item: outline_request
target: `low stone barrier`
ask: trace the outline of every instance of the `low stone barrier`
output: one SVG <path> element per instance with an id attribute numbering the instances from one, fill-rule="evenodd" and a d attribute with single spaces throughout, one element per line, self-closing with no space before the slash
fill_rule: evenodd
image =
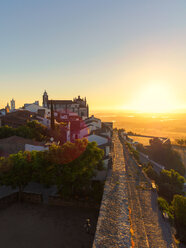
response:
<path id="1" fill-rule="evenodd" d="M 55 195 L 50 195 L 48 198 L 48 204 L 51 205 L 55 206 L 72 207 L 79 207 L 90 208 L 99 209 L 100 207 L 100 205 L 98 203 L 89 201 L 85 201 L 85 199 L 81 200 L 65 200 L 60 197 L 61 196 Z M 21 199 L 22 202 L 33 203 L 39 204 L 43 203 L 43 197 L 41 193 L 26 192 L 22 192 Z M 2 206 L 6 206 L 12 203 L 19 201 L 19 193 L 17 192 L 15 192 L 8 195 L 4 196 L 0 198 L 0 207 Z"/>
<path id="2" fill-rule="evenodd" d="M 43 202 L 42 198 L 42 194 L 35 193 L 29 192 L 23 192 L 22 195 L 22 201 L 32 203 L 41 203 Z"/>
<path id="3" fill-rule="evenodd" d="M 92 202 L 87 201 L 86 203 L 86 201 L 70 200 L 69 201 L 67 200 L 62 199 L 60 196 L 49 196 L 48 204 L 51 205 L 55 206 L 74 207 L 72 206 L 79 207 L 91 208 L 95 208 L 99 209 L 99 204 Z"/>
<path id="4" fill-rule="evenodd" d="M 0 199 L 0 206 L 5 206 L 13 203 L 17 201 L 18 199 L 18 193 L 16 192 L 13 193 L 8 195 L 1 198 Z"/>

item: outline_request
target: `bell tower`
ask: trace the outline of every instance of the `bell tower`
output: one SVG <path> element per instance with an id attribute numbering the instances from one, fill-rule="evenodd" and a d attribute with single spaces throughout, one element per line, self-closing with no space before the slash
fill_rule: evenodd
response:
<path id="1" fill-rule="evenodd" d="M 46 91 L 46 89 L 43 95 L 43 107 L 48 108 L 48 95 Z"/>
<path id="2" fill-rule="evenodd" d="M 11 101 L 11 111 L 14 111 L 15 109 L 15 100 L 13 98 Z"/>

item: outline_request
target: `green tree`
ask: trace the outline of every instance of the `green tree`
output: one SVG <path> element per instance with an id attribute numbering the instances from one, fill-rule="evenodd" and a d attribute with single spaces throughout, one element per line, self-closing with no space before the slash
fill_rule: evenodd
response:
<path id="1" fill-rule="evenodd" d="M 180 225 L 182 225 L 186 227 L 186 197 L 179 195 L 175 195 L 172 203 L 174 209 L 175 217 L 177 221 Z"/>
<path id="2" fill-rule="evenodd" d="M 7 138 L 15 135 L 15 129 L 6 125 L 7 126 L 0 127 L 0 139 Z"/>
<path id="3" fill-rule="evenodd" d="M 159 185 L 158 183 L 159 189 L 159 193 L 165 197 L 169 202 L 172 201 L 173 198 L 175 194 L 178 194 L 182 195 L 183 193 L 183 188 L 185 180 L 179 173 L 173 170 L 162 170 L 160 174 Z"/>
<path id="4" fill-rule="evenodd" d="M 173 200 L 172 203 L 174 211 L 175 219 L 175 224 L 177 231 L 178 236 L 181 241 L 186 243 L 186 197 L 179 195 L 175 195 Z"/>
<path id="5" fill-rule="evenodd" d="M 95 174 L 95 170 L 99 168 L 99 163 L 103 156 L 103 150 L 98 148 L 95 142 L 88 143 L 86 139 L 82 140 L 78 140 L 74 143 L 67 143 L 62 146 L 61 151 L 56 151 L 62 153 L 58 158 L 55 165 L 56 173 L 56 180 L 58 188 L 61 192 L 63 196 L 67 195 L 71 195 L 78 192 L 86 190 L 90 185 L 91 179 Z M 58 160 L 61 159 L 61 161 Z"/>
<path id="6" fill-rule="evenodd" d="M 31 121 L 26 124 L 26 128 L 27 126 L 30 130 L 32 135 L 31 139 L 32 138 L 38 141 L 44 141 L 48 139 L 49 137 L 49 131 L 46 126 L 45 126 L 37 121 Z"/>
<path id="7" fill-rule="evenodd" d="M 15 135 L 21 137 L 29 139 L 33 139 L 34 137 L 34 133 L 32 132 L 33 130 L 27 126 L 25 125 L 21 126 L 19 128 L 15 129 Z"/>
<path id="8" fill-rule="evenodd" d="M 160 210 L 165 211 L 167 212 L 169 209 L 169 205 L 167 201 L 163 198 L 162 197 L 158 197 L 158 203 Z"/>
<path id="9" fill-rule="evenodd" d="M 153 180 L 157 183 L 159 182 L 159 177 L 158 173 L 154 170 L 151 164 L 149 163 L 147 167 L 144 167 L 144 171 L 145 171 L 149 178 Z"/>
<path id="10" fill-rule="evenodd" d="M 4 126 L 0 128 L 0 139 L 7 138 L 15 135 L 20 137 L 37 140 L 38 141 L 46 141 L 50 136 L 49 130 L 43 125 L 37 121 L 33 121 L 29 122 L 25 125 L 23 125 L 17 128 L 7 127 L 9 126 Z"/>
<path id="11" fill-rule="evenodd" d="M 138 151 L 143 153 L 146 154 L 148 153 L 147 149 L 142 145 L 144 144 L 138 143 L 136 146 L 136 148 Z"/>
<path id="12" fill-rule="evenodd" d="M 186 142 L 186 140 L 182 139 L 176 139 L 177 144 L 181 145 L 182 147 Z"/>
<path id="13" fill-rule="evenodd" d="M 177 172 L 172 169 L 170 171 L 168 170 L 162 170 L 160 176 L 160 180 L 164 182 L 166 182 L 174 186 L 180 190 L 182 193 L 183 189 L 183 188 L 185 180 L 183 176 L 182 176 Z"/>
<path id="14" fill-rule="evenodd" d="M 29 152 L 21 152 L 11 155 L 7 158 L 0 158 L 0 183 L 3 185 L 8 185 L 14 188 L 19 187 L 19 199 L 26 185 L 31 181 L 37 182 L 47 187 L 53 185 L 57 185 L 60 192 L 65 196 L 72 196 L 74 193 L 86 191 L 90 186 L 92 177 L 94 176 L 97 169 L 102 170 L 103 168 L 100 163 L 104 153 L 103 150 L 99 149 L 96 143 L 94 142 L 89 143 L 87 139 L 80 140 L 77 140 L 73 143 L 68 142 L 61 146 L 51 146 L 49 151 L 35 152 L 37 151 Z"/>
<path id="15" fill-rule="evenodd" d="M 150 155 L 151 159 L 163 165 L 167 169 L 169 170 L 172 169 L 178 172 L 182 175 L 184 175 L 185 171 L 185 169 L 180 156 L 178 152 L 174 150 L 170 144 L 163 144 L 163 142 L 158 138 L 154 138 L 149 141 L 150 145 L 148 149 L 149 157 Z"/>
<path id="16" fill-rule="evenodd" d="M 51 157 L 49 157 L 49 155 L 48 151 L 44 151 L 40 152 L 36 151 L 32 151 L 31 154 L 31 161 L 33 170 L 32 177 L 32 181 L 42 184 L 46 188 L 51 186 L 55 184 L 54 169 L 54 162 L 53 162 Z"/>
<path id="17" fill-rule="evenodd" d="M 174 217 L 174 213 L 172 205 L 169 205 L 169 204 L 164 198 L 160 197 L 158 197 L 158 205 L 161 211 L 166 212 L 168 214 L 169 218 L 169 219 L 171 222 L 172 223 L 173 223 Z"/>
<path id="18" fill-rule="evenodd" d="M 24 189 L 27 184 L 31 181 L 32 177 L 32 167 L 30 161 L 30 153 L 28 152 L 24 152 L 20 151 L 19 153 L 10 155 L 8 158 L 1 159 L 0 164 L 0 181 L 1 185 L 5 185 L 10 186 L 13 188 L 17 188 L 18 186 L 19 192 L 19 198 L 21 201 L 21 196 Z"/>

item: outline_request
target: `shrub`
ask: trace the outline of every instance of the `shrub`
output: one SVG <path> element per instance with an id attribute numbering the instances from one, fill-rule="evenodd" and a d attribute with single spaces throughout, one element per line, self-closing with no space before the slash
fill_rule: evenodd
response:
<path id="1" fill-rule="evenodd" d="M 175 222 L 175 226 L 177 231 L 177 235 L 180 240 L 181 241 L 185 243 L 186 243 L 186 197 L 179 195 L 175 195 L 173 201 L 172 200 L 172 205 L 174 210 Z"/>
<path id="2" fill-rule="evenodd" d="M 162 170 L 160 174 L 159 184 L 159 194 L 166 198 L 170 203 L 172 201 L 175 194 L 183 195 L 183 188 L 185 180 L 179 173 L 173 170 Z"/>
<path id="3" fill-rule="evenodd" d="M 153 168 L 151 164 L 150 163 L 146 166 L 148 167 L 144 167 L 144 170 L 150 179 L 154 180 L 157 184 L 159 180 L 159 175 L 158 174 Z"/>
<path id="4" fill-rule="evenodd" d="M 160 209 L 162 212 L 166 212 L 168 214 L 170 222 L 173 223 L 174 217 L 173 213 L 173 209 L 171 205 L 169 205 L 167 201 L 163 198 L 162 197 L 158 197 L 158 205 Z"/>
<path id="5" fill-rule="evenodd" d="M 167 201 L 163 198 L 162 197 L 158 197 L 158 205 L 161 211 L 168 211 L 169 209 L 169 205 Z"/>

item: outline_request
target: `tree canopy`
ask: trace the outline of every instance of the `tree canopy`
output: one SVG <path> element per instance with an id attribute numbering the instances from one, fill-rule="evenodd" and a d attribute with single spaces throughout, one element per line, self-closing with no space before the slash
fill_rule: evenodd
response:
<path id="1" fill-rule="evenodd" d="M 182 146 L 186 146 L 186 139 L 177 139 L 175 140 L 178 145 Z"/>
<path id="2" fill-rule="evenodd" d="M 185 169 L 180 157 L 179 153 L 172 148 L 171 144 L 165 144 L 158 138 L 154 138 L 149 141 L 150 145 L 148 149 L 149 155 L 151 158 L 153 160 L 163 165 L 167 169 L 169 170 L 172 169 L 178 172 L 182 175 L 184 175 L 185 171 Z"/>
<path id="3" fill-rule="evenodd" d="M 7 138 L 15 135 L 21 137 L 30 139 L 34 139 L 38 141 L 43 141 L 47 140 L 50 136 L 49 131 L 46 126 L 43 125 L 37 121 L 31 121 L 26 124 L 21 126 L 17 128 L 14 128 L 7 126 L 0 127 L 0 139 Z"/>
<path id="4" fill-rule="evenodd" d="M 29 160 L 30 154 L 29 152 L 24 152 L 20 151 L 19 153 L 15 154 L 11 154 L 7 159 L 3 158 L 0 161 L 0 181 L 1 185 L 5 185 L 10 186 L 13 188 L 19 188 L 19 196 L 21 196 L 21 194 L 26 185 L 32 180 L 32 168 L 31 164 Z"/>
<path id="5" fill-rule="evenodd" d="M 159 175 L 153 168 L 151 164 L 148 165 L 148 166 L 144 168 L 144 170 L 151 179 L 155 181 L 158 186 L 158 193 L 162 196 L 168 201 L 170 202 L 172 201 L 175 194 L 183 195 L 183 189 L 185 180 L 183 176 L 182 176 L 177 172 L 172 169 L 170 170 L 162 170 Z"/>
<path id="6" fill-rule="evenodd" d="M 179 195 L 175 195 L 172 203 L 174 209 L 175 215 L 175 217 L 178 223 L 181 225 L 185 226 L 186 229 L 186 197 Z"/>
<path id="7" fill-rule="evenodd" d="M 0 184 L 11 186 L 13 188 L 19 187 L 20 194 L 28 183 L 32 181 L 38 182 L 47 187 L 55 184 L 63 195 L 72 195 L 76 192 L 82 191 L 86 189 L 90 186 L 91 179 L 95 174 L 97 169 L 104 169 L 100 165 L 104 152 L 99 148 L 95 142 L 89 143 L 87 139 L 80 140 L 77 140 L 73 143 L 68 142 L 61 146 L 51 146 L 49 151 L 44 151 L 40 152 L 36 151 L 28 152 L 21 152 L 11 155 L 7 158 L 0 158 Z"/>
<path id="8" fill-rule="evenodd" d="M 174 210 L 175 220 L 175 225 L 177 230 L 177 234 L 179 238 L 182 242 L 186 243 L 186 197 L 179 195 L 175 195 L 173 201 L 172 200 L 172 205 Z"/>
<path id="9" fill-rule="evenodd" d="M 58 147 L 51 147 L 49 153 L 55 154 L 54 165 L 55 175 L 57 175 L 56 180 L 56 184 L 63 195 L 67 195 L 82 191 L 84 189 L 89 187 L 91 178 L 95 175 L 96 169 L 103 169 L 99 167 L 104 151 L 98 148 L 95 142 L 87 143 L 89 142 L 85 139 L 81 140 L 77 140 L 73 143 L 68 142 L 58 149 Z"/>
<path id="10" fill-rule="evenodd" d="M 171 169 L 170 171 L 168 170 L 162 170 L 160 174 L 159 182 L 158 187 L 159 185 L 159 193 L 165 197 L 169 202 L 172 201 L 173 198 L 175 194 L 183 195 L 183 188 L 185 180 L 179 173 Z"/>

